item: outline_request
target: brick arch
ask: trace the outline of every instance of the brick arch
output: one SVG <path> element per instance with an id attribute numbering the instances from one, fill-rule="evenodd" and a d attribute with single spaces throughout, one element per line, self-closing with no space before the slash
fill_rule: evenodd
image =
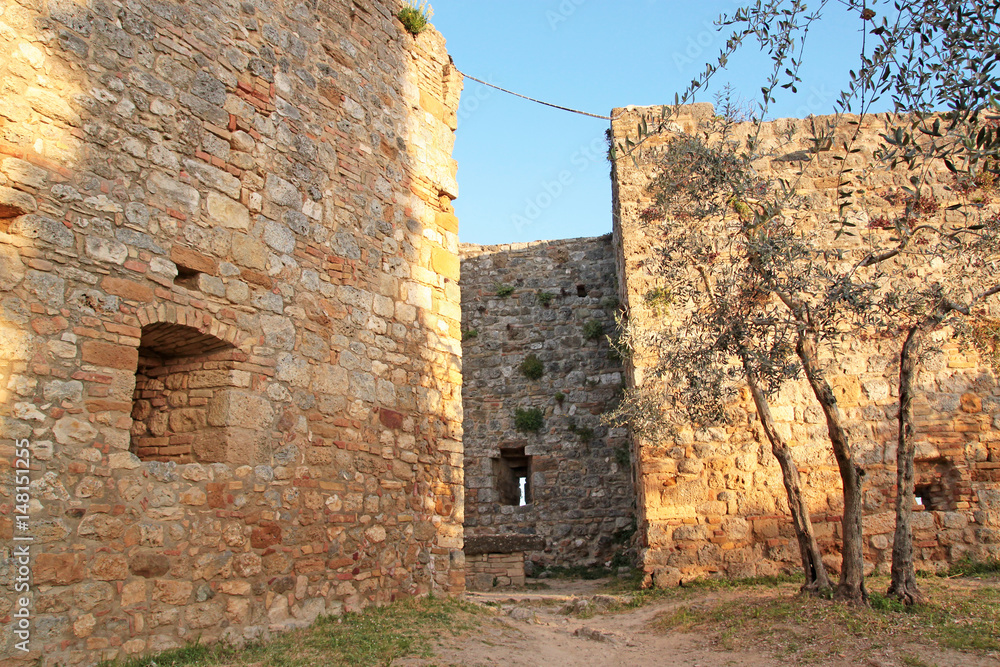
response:
<path id="1" fill-rule="evenodd" d="M 153 306 L 147 306 L 139 310 L 136 315 L 141 328 L 154 324 L 177 324 L 193 328 L 204 334 L 212 336 L 228 343 L 237 349 L 241 349 L 251 342 L 251 336 L 237 327 L 220 322 L 209 313 L 189 307 L 162 304 Z"/>

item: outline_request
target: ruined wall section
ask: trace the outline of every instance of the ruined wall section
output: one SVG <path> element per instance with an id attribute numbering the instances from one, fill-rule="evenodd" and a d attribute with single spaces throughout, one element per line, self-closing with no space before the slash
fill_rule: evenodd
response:
<path id="1" fill-rule="evenodd" d="M 462 283 L 464 370 L 463 399 L 465 410 L 466 535 L 473 536 L 516 534 L 543 536 L 544 550 L 529 552 L 529 561 L 536 566 L 602 565 L 619 551 L 632 525 L 633 506 L 631 474 L 624 430 L 604 427 L 599 418 L 619 396 L 623 366 L 606 339 L 615 332 L 616 295 L 614 254 L 610 236 L 496 246 L 462 245 Z M 515 425 L 516 410 L 538 409 L 544 419 L 538 432 L 518 431 Z M 516 489 L 502 489 L 512 475 L 511 465 L 527 475 L 527 504 L 521 507 Z M 532 354 L 539 360 L 543 373 L 537 380 L 525 376 L 519 367 Z"/>
<path id="2" fill-rule="evenodd" d="M 12 645 L 12 463 L 15 438 L 31 441 L 32 653 L 43 664 L 82 664 L 200 641 L 253 639 L 328 614 L 406 596 L 463 590 L 460 346 L 455 164 L 450 157 L 461 83 L 435 30 L 413 38 L 398 24 L 396 1 L 241 2 L 15 0 L 0 4 L 0 451 L 0 583 L 0 652 L 17 657 Z M 161 417 L 142 403 L 147 390 Z"/>
<path id="3" fill-rule="evenodd" d="M 676 439 L 659 442 L 635 439 L 637 487 L 643 567 L 659 583 L 672 584 L 679 578 L 720 571 L 733 576 L 767 575 L 800 567 L 780 474 L 748 396 L 742 395 L 743 419 L 723 428 L 682 428 Z M 916 484 L 924 502 L 912 519 L 918 568 L 942 568 L 968 554 L 977 557 L 997 556 L 1000 539 L 1000 389 L 991 371 L 943 332 L 936 337 L 938 348 L 925 360 L 919 382 Z M 850 438 L 858 463 L 866 469 L 864 505 L 865 557 L 872 566 L 888 572 L 894 527 L 895 457 L 899 341 L 853 341 L 824 362 L 839 403 L 850 421 Z M 657 280 L 644 266 L 657 245 L 656 226 L 643 223 L 640 213 L 653 203 L 646 190 L 658 151 L 677 132 L 694 132 L 715 114 L 710 104 L 683 107 L 670 131 L 646 142 L 637 167 L 629 158 L 616 161 L 613 176 L 616 243 L 620 244 L 621 297 L 632 323 L 642 328 L 659 328 L 667 315 L 645 299 Z M 800 468 L 816 532 L 831 571 L 839 571 L 840 557 L 835 552 L 842 511 L 840 482 L 820 409 L 805 382 L 791 382 L 772 401 L 772 413 Z M 794 182 L 808 206 L 795 220 L 804 233 L 812 234 L 819 248 L 833 240 L 827 224 L 837 213 L 837 174 L 841 163 L 828 152 L 813 153 L 812 128 L 832 127 L 832 118 L 784 119 L 764 124 L 762 139 L 775 153 L 755 165 L 762 175 Z M 891 219 L 901 213 L 889 195 L 908 180 L 903 171 L 871 172 L 852 215 L 858 229 L 871 234 L 870 221 L 880 214 Z M 872 160 L 884 118 L 873 115 L 863 122 L 860 138 L 846 165 L 860 173 Z M 636 126 L 642 113 L 660 113 L 659 108 L 615 109 L 614 138 L 621 143 Z M 932 173 L 930 190 L 943 209 L 955 198 L 950 173 Z M 626 377 L 630 384 L 642 384 L 649 361 L 638 356 Z M 832 146 L 849 140 L 853 127 L 845 122 L 835 129 Z M 740 143 L 750 128 L 738 127 L 732 139 Z M 669 220 L 662 224 L 685 224 L 680 220 Z M 912 277 L 926 279 L 922 269 Z M 803 179 L 797 176 L 808 163 Z"/>

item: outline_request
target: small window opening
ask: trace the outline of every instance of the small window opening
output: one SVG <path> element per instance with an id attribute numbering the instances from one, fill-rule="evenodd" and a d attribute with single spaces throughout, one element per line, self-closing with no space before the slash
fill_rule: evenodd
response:
<path id="1" fill-rule="evenodd" d="M 180 286 L 193 290 L 197 289 L 197 285 L 198 277 L 202 272 L 192 268 L 178 264 L 177 265 L 178 273 L 174 280 L 174 284 Z"/>
<path id="2" fill-rule="evenodd" d="M 921 506 L 924 510 L 933 511 L 949 511 L 951 508 L 951 502 L 945 489 L 938 483 L 932 483 L 930 484 L 921 484 L 915 485 L 914 493 L 916 503 Z"/>
<path id="3" fill-rule="evenodd" d="M 525 455 L 523 447 L 501 449 L 500 458 L 493 460 L 495 476 L 500 505 L 525 506 L 532 504 L 532 491 L 530 479 L 531 469 L 531 456 Z"/>
<path id="4" fill-rule="evenodd" d="M 582 284 L 576 285 L 577 295 L 580 297 L 587 297 L 587 290 L 586 285 Z"/>

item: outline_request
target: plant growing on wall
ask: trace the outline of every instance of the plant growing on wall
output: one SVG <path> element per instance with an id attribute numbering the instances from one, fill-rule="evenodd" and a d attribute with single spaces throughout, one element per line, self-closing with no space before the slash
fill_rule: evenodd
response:
<path id="1" fill-rule="evenodd" d="M 502 298 L 506 298 L 513 294 L 515 290 L 514 286 L 506 284 L 501 283 L 497 283 L 494 287 L 495 292 L 498 297 Z"/>
<path id="2" fill-rule="evenodd" d="M 462 341 L 472 340 L 478 338 L 479 334 L 478 329 L 472 328 L 474 329 L 462 330 Z"/>
<path id="3" fill-rule="evenodd" d="M 600 338 L 604 331 L 603 323 L 597 320 L 591 320 L 586 322 L 583 328 L 583 335 L 586 340 L 596 340 Z"/>
<path id="4" fill-rule="evenodd" d="M 515 429 L 522 432 L 537 432 L 542 428 L 544 420 L 542 411 L 537 408 L 522 409 L 517 408 L 515 412 Z"/>
<path id="5" fill-rule="evenodd" d="M 543 307 L 547 307 L 555 296 L 555 294 L 545 291 L 540 291 L 536 294 L 538 301 Z"/>
<path id="6" fill-rule="evenodd" d="M 433 15 L 433 10 L 426 0 L 417 3 L 412 0 L 407 0 L 406 6 L 402 7 L 398 12 L 397 17 L 402 23 L 405 29 L 413 35 L 417 35 L 425 29 Z"/>
<path id="7" fill-rule="evenodd" d="M 519 366 L 520 372 L 527 378 L 531 380 L 538 380 L 544 375 L 544 366 L 540 359 L 533 353 L 525 357 Z"/>

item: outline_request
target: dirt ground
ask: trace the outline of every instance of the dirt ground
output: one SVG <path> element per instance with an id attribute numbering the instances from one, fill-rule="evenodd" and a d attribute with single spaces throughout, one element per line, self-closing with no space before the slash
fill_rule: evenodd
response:
<path id="1" fill-rule="evenodd" d="M 903 633 L 894 641 L 875 649 L 865 641 L 832 649 L 843 653 L 830 654 L 830 646 L 821 647 L 808 658 L 800 653 L 777 655 L 773 646 L 748 646 L 732 641 L 721 642 L 709 632 L 679 632 L 654 628 L 654 619 L 683 605 L 692 605 L 692 600 L 662 600 L 631 610 L 607 611 L 615 606 L 615 597 L 601 593 L 607 581 L 549 580 L 532 589 L 511 592 L 469 593 L 467 598 L 490 608 L 494 616 L 471 634 L 438 639 L 434 658 L 409 658 L 392 662 L 393 667 L 424 667 L 448 665 L 517 667 L 622 666 L 751 667 L 796 664 L 879 667 L 1000 667 L 1000 655 L 975 655 L 943 649 Z M 725 590 L 700 593 L 694 604 L 709 605 L 749 594 L 744 590 Z M 807 642 L 816 635 L 813 629 L 791 623 L 775 628 L 775 632 Z M 751 593 L 758 595 L 794 595 L 794 590 Z"/>

